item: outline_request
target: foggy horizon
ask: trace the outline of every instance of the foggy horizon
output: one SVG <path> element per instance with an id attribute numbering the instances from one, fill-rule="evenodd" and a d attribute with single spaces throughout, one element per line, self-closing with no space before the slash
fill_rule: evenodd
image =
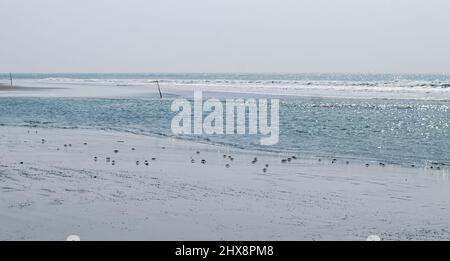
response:
<path id="1" fill-rule="evenodd" d="M 255 1 L 213 1 L 195 0 L 188 3 L 176 1 L 146 1 L 136 0 L 124 2 L 118 1 L 67 1 L 45 0 L 41 1 L 5 0 L 0 3 L 0 31 L 2 40 L 0 72 L 27 73 L 272 73 L 281 74 L 308 73 L 421 74 L 450 74 L 450 36 L 446 33 L 450 18 L 447 14 L 450 3 L 438 0 L 426 1 L 421 0 L 405 1 L 346 0 L 337 2 L 324 0 L 314 1 Z"/>

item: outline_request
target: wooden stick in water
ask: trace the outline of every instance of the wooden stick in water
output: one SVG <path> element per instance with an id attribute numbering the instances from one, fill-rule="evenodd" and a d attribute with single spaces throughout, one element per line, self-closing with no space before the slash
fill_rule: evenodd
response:
<path id="1" fill-rule="evenodd" d="M 157 83 L 159 93 L 161 100 L 162 98 L 162 94 L 160 88 L 159 81 L 158 80 L 154 81 Z"/>
<path id="2" fill-rule="evenodd" d="M 11 88 L 13 86 L 12 75 L 10 71 L 9 75 L 10 73 L 10 82 Z"/>

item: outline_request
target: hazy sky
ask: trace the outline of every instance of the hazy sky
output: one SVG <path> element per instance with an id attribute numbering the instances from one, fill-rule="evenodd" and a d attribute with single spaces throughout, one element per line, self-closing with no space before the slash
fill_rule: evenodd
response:
<path id="1" fill-rule="evenodd" d="M 450 73 L 450 1 L 445 0 L 253 0 L 65 0 L 0 0 L 0 72 L 232 72 L 423 72 Z"/>

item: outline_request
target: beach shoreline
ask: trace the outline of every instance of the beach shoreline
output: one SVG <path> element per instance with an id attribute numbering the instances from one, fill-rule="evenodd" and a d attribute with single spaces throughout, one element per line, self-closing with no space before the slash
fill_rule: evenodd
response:
<path id="1" fill-rule="evenodd" d="M 34 87 L 20 86 L 12 85 L 0 84 L 0 95 L 2 91 L 3 92 L 14 92 L 12 93 L 19 92 L 34 92 L 40 91 L 59 90 L 63 89 L 65 88 L 57 87 Z"/>
<path id="2" fill-rule="evenodd" d="M 312 97 L 346 99 L 363 99 L 416 100 L 446 102 L 450 101 L 450 88 L 434 88 L 417 86 L 413 87 L 405 87 L 390 85 L 379 87 L 362 86 L 330 85 L 324 86 L 320 85 L 298 84 L 248 84 L 243 85 L 228 83 L 215 84 L 209 83 L 197 83 L 169 82 L 161 81 L 160 84 L 163 96 L 170 95 L 192 96 L 194 91 L 201 91 L 205 93 L 233 95 L 258 95 L 274 97 Z M 156 85 L 153 81 L 143 80 L 116 81 L 114 80 L 96 83 L 95 81 L 78 82 L 74 81 L 62 82 L 27 80 L 18 79 L 18 85 L 27 87 L 22 87 L 23 92 L 19 89 L 14 89 L 15 93 L 7 84 L 3 84 L 4 91 L 2 93 L 0 87 L 0 96 L 61 97 L 117 97 L 151 95 L 159 96 Z M 40 90 L 46 89 L 48 92 L 28 92 L 28 90 Z"/>
<path id="3" fill-rule="evenodd" d="M 164 137 L 144 136 L 112 131 L 29 128 L 0 126 L 0 187 L 3 199 L 0 204 L 0 240 L 64 240 L 68 235 L 75 234 L 86 240 L 325 240 L 363 240 L 374 233 L 385 240 L 414 239 L 450 239 L 449 223 L 450 183 L 448 169 L 432 170 L 425 168 L 408 168 L 392 165 L 365 164 L 355 161 L 350 162 L 295 158 L 288 154 L 260 153 Z M 292 158 L 289 162 L 281 163 L 286 158 Z"/>

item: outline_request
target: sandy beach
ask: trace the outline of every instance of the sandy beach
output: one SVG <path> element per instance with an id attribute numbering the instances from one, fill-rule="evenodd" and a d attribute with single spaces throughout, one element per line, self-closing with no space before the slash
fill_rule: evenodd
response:
<path id="1" fill-rule="evenodd" d="M 365 240 L 370 234 L 378 235 L 384 240 L 450 240 L 450 182 L 448 169 L 406 168 L 393 165 L 380 166 L 378 162 L 334 162 L 330 159 L 302 158 L 289 154 L 284 155 L 241 150 L 162 137 L 143 136 L 113 131 L 48 129 L 0 126 L 0 224 L 0 240 L 65 240 L 68 235 L 76 234 L 83 240 L 344 240 Z"/>
<path id="2" fill-rule="evenodd" d="M 1 1 L 0 96 L 0 241 L 150 241 L 150 248 L 137 247 L 151 256 L 185 257 L 248 256 L 275 258 L 301 255 L 309 247 L 296 241 L 450 241 L 450 68 L 449 1 L 326 1 L 178 1 L 174 3 L 167 1 L 6 1 Z M 315 253 L 350 254 L 342 247 L 329 251 L 310 248 Z M 23 252 L 36 256 L 37 252 L 20 246 L 18 251 L 8 246 L 13 255 Z M 54 256 L 56 252 L 39 246 L 38 250 Z M 98 253 L 118 253 L 102 246 Z M 119 249 L 125 256 L 139 251 Z"/>

